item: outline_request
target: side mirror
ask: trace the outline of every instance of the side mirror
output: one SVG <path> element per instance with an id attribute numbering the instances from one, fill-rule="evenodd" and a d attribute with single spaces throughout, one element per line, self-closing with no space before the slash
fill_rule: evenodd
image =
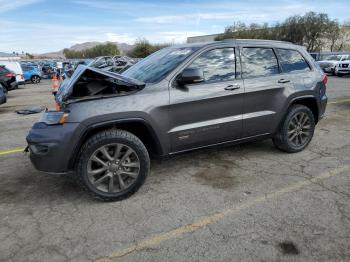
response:
<path id="1" fill-rule="evenodd" d="M 187 68 L 183 70 L 181 74 L 180 73 L 177 79 L 177 82 L 181 85 L 196 83 L 203 82 L 204 80 L 204 75 L 202 70 L 201 69 Z"/>

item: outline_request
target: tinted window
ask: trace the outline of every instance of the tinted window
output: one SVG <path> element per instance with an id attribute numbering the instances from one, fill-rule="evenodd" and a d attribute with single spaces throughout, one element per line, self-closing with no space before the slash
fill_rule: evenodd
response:
<path id="1" fill-rule="evenodd" d="M 3 66 L 0 65 L 0 71 L 1 73 L 5 73 L 9 72 L 9 70 Z"/>
<path id="2" fill-rule="evenodd" d="M 297 72 L 310 71 L 309 65 L 306 62 L 299 52 L 295 50 L 281 49 L 277 49 L 277 52 L 279 59 L 283 72 Z"/>
<path id="3" fill-rule="evenodd" d="M 25 65 L 21 65 L 22 69 L 23 70 L 27 71 L 31 70 L 31 68 Z"/>
<path id="4" fill-rule="evenodd" d="M 235 55 L 234 48 L 223 48 L 219 49 L 214 49 L 207 52 L 201 55 L 193 61 L 189 68 L 194 68 L 202 70 L 204 74 L 204 80 L 207 82 L 212 82 L 232 80 L 235 79 Z"/>
<path id="5" fill-rule="evenodd" d="M 171 48 L 165 48 L 158 51 L 143 59 L 139 62 L 132 66 L 124 72 L 123 71 L 122 75 L 136 79 L 142 81 L 146 83 L 153 83 L 157 82 L 161 80 L 165 77 L 182 62 L 195 51 L 199 48 L 197 47 Z"/>
<path id="6" fill-rule="evenodd" d="M 274 75 L 279 74 L 279 71 L 277 59 L 272 49 L 270 48 L 247 48 L 243 48 L 242 57 L 244 71 L 243 69 L 243 77 L 256 77 Z"/>

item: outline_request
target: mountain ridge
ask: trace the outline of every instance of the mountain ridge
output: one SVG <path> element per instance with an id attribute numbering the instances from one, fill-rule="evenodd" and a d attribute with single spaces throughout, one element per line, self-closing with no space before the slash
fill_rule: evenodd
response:
<path id="1" fill-rule="evenodd" d="M 68 49 L 76 51 L 81 51 L 85 49 L 92 48 L 100 44 L 112 43 L 113 44 L 117 45 L 122 54 L 124 54 L 134 47 L 132 45 L 125 43 L 113 42 L 109 41 L 101 42 L 95 41 L 91 41 L 89 42 L 79 43 L 75 44 L 68 48 Z M 44 58 L 64 58 L 63 49 L 62 50 L 51 52 L 44 53 L 40 54 L 34 54 L 35 57 Z"/>

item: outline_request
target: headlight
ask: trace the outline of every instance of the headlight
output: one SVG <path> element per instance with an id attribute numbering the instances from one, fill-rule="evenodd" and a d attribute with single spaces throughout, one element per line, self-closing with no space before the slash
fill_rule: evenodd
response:
<path id="1" fill-rule="evenodd" d="M 69 112 L 63 112 L 51 111 L 47 111 L 43 113 L 39 122 L 42 122 L 48 125 L 56 125 L 60 124 L 63 125 L 68 117 L 69 116 Z"/>

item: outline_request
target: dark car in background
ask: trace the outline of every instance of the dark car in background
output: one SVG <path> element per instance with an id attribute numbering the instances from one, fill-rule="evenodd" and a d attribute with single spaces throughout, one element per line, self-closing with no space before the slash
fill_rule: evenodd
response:
<path id="1" fill-rule="evenodd" d="M 0 66 L 0 83 L 3 87 L 4 88 L 9 91 L 10 90 L 16 89 L 18 88 L 18 84 L 16 80 L 16 75 L 15 73 L 4 66 Z"/>
<path id="2" fill-rule="evenodd" d="M 79 66 L 69 80 L 63 82 L 55 98 L 60 111 L 46 111 L 39 122 L 35 123 L 27 137 L 31 161 L 38 170 L 54 173 L 66 173 L 72 171 L 80 185 L 97 197 L 104 200 L 121 200 L 136 192 L 144 182 L 149 172 L 150 164 L 150 156 L 167 156 L 191 150 L 221 145 L 226 145 L 271 138 L 278 149 L 291 153 L 299 152 L 306 148 L 312 139 L 316 125 L 324 115 L 327 102 L 326 89 L 327 77 L 314 60 L 303 47 L 284 42 L 257 40 L 229 40 L 220 42 L 188 44 L 161 49 L 119 74 L 91 67 Z"/>
<path id="3" fill-rule="evenodd" d="M 6 103 L 7 101 L 7 95 L 6 97 L 7 92 L 6 88 L 4 88 L 0 83 L 0 105 Z"/>

